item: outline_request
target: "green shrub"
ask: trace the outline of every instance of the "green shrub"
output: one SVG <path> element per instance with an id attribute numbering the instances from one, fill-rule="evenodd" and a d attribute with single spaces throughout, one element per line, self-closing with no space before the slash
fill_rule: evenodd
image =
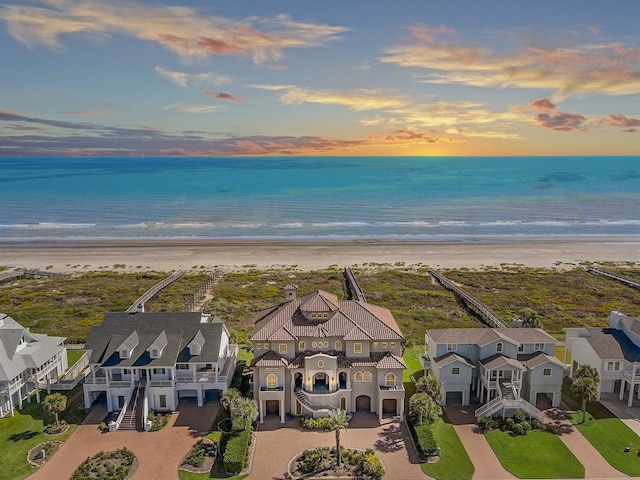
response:
<path id="1" fill-rule="evenodd" d="M 487 432 L 492 430 L 498 428 L 498 422 L 494 419 L 486 416 L 481 418 L 478 422 L 479 429 L 483 432 Z"/>
<path id="2" fill-rule="evenodd" d="M 437 452 L 437 444 L 430 425 L 424 422 L 422 425 L 411 425 L 411 429 L 416 445 L 422 456 L 427 457 L 435 455 Z"/>
<path id="3" fill-rule="evenodd" d="M 252 430 L 250 428 L 236 434 L 231 435 L 226 443 L 223 458 L 223 462 L 224 470 L 228 473 L 238 474 L 245 467 L 248 455 L 249 447 L 251 439 Z"/>
<path id="4" fill-rule="evenodd" d="M 301 427 L 311 430 L 331 430 L 332 426 L 332 422 L 331 418 L 327 417 L 323 417 L 315 419 L 310 417 L 300 417 L 300 423 Z"/>

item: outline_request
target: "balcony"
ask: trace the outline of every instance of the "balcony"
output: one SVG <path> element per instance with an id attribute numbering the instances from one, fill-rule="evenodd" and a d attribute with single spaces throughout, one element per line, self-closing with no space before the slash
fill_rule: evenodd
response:
<path id="1" fill-rule="evenodd" d="M 173 385 L 173 381 L 171 380 L 153 380 L 148 382 L 148 386 L 151 387 L 172 387 Z"/>
<path id="2" fill-rule="evenodd" d="M 260 391 L 277 391 L 279 392 L 284 391 L 284 387 L 283 386 L 271 387 L 262 386 L 261 388 L 260 386 Z"/>
<path id="3" fill-rule="evenodd" d="M 404 391 L 405 389 L 403 385 L 379 385 L 379 390 L 386 391 Z"/>
<path id="4" fill-rule="evenodd" d="M 87 376 L 84 380 L 84 383 L 89 384 L 106 384 L 107 382 L 107 378 L 103 376 L 99 377 L 92 378 L 91 376 Z"/>

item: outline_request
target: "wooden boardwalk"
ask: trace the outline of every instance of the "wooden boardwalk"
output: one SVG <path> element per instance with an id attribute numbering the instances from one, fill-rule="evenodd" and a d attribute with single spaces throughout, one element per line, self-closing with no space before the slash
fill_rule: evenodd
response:
<path id="1" fill-rule="evenodd" d="M 347 289 L 350 294 L 351 299 L 354 299 L 366 303 L 366 298 L 363 291 L 357 281 L 350 268 L 346 266 L 344 270 L 344 275 L 346 279 L 347 285 Z"/>
<path id="2" fill-rule="evenodd" d="M 49 277 L 64 278 L 68 278 L 72 275 L 67 274 L 45 271 L 28 269 L 26 270 L 18 270 L 0 273 L 0 284 L 14 280 L 16 280 L 27 277 Z"/>
<path id="3" fill-rule="evenodd" d="M 467 307 L 479 316 L 490 326 L 496 328 L 507 328 L 507 326 L 498 315 L 494 313 L 491 309 L 448 279 L 441 273 L 433 269 L 428 272 L 433 278 L 445 288 L 455 294 L 460 300 L 464 302 Z"/>
<path id="4" fill-rule="evenodd" d="M 132 305 L 127 308 L 126 313 L 135 313 L 138 309 L 138 305 L 144 305 L 148 301 L 153 298 L 156 294 L 169 285 L 177 280 L 186 273 L 182 271 L 178 271 L 155 285 L 151 288 L 135 301 Z"/>
<path id="5" fill-rule="evenodd" d="M 640 281 L 629 277 L 613 273 L 593 267 L 590 267 L 585 270 L 588 272 L 596 275 L 600 275 L 608 278 L 622 283 L 633 288 L 640 289 Z"/>

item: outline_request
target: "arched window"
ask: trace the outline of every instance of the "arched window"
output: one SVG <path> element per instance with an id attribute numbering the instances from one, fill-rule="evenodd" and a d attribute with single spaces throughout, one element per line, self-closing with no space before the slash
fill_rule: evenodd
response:
<path id="1" fill-rule="evenodd" d="M 503 344 L 502 342 L 498 342 L 496 345 L 496 352 L 498 352 L 498 353 L 503 351 Z"/>
<path id="2" fill-rule="evenodd" d="M 278 385 L 278 379 L 277 375 L 273 374 L 269 374 L 266 378 L 267 384 L 267 388 L 276 388 Z"/>
<path id="3" fill-rule="evenodd" d="M 299 344 L 299 349 L 300 351 L 304 351 L 306 349 L 306 345 L 304 341 L 300 341 Z"/>
<path id="4" fill-rule="evenodd" d="M 396 381 L 396 377 L 394 373 L 393 373 L 390 372 L 385 375 L 385 385 L 387 386 L 391 386 L 395 385 Z"/>
<path id="5" fill-rule="evenodd" d="M 356 373 L 355 371 L 354 380 L 357 382 L 362 382 L 363 380 L 363 372 L 359 371 L 357 371 Z"/>
<path id="6" fill-rule="evenodd" d="M 371 372 L 367 372 L 369 371 L 365 372 L 364 373 L 363 377 L 363 381 L 367 382 L 371 382 L 372 380 L 372 376 Z"/>
<path id="7" fill-rule="evenodd" d="M 336 341 L 335 344 L 335 350 L 341 350 L 342 348 L 342 342 L 340 341 Z"/>

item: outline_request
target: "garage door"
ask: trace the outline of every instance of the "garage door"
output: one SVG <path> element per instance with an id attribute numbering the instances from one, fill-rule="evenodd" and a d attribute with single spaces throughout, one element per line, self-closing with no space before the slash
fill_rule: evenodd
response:
<path id="1" fill-rule="evenodd" d="M 459 391 L 460 392 L 447 392 L 446 395 L 446 405 L 462 405 L 463 392 Z"/>
<path id="2" fill-rule="evenodd" d="M 266 402 L 266 411 L 267 415 L 279 415 L 279 401 L 277 400 L 269 400 L 267 401 Z"/>
<path id="3" fill-rule="evenodd" d="M 178 393 L 178 398 L 183 399 L 181 398 L 190 397 L 197 398 L 197 391 L 195 390 L 179 390 Z"/>
<path id="4" fill-rule="evenodd" d="M 369 396 L 363 395 L 362 396 L 358 396 L 356 399 L 356 411 L 369 412 L 371 411 L 371 400 Z"/>
<path id="5" fill-rule="evenodd" d="M 383 414 L 396 414 L 397 410 L 397 400 L 395 399 L 384 399 L 382 405 L 383 410 Z"/>
<path id="6" fill-rule="evenodd" d="M 536 396 L 536 407 L 541 410 L 547 409 L 552 407 L 552 402 L 553 394 L 541 393 L 537 393 Z"/>

